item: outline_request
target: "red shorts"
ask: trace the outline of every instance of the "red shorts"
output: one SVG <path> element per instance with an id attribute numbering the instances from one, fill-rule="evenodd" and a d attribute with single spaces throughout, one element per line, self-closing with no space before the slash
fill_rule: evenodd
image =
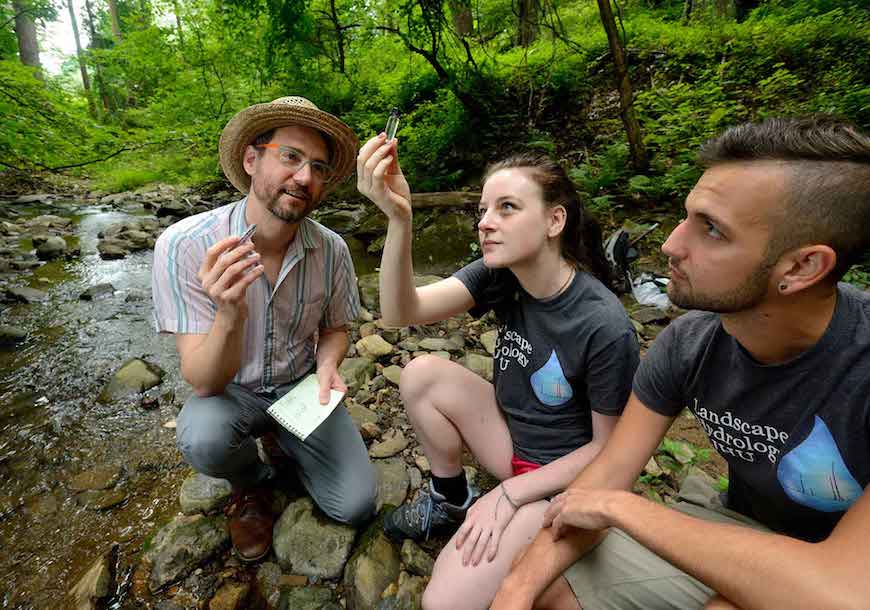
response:
<path id="1" fill-rule="evenodd" d="M 540 465 L 527 461 L 521 459 L 514 455 L 511 460 L 511 465 L 514 477 L 540 468 Z"/>

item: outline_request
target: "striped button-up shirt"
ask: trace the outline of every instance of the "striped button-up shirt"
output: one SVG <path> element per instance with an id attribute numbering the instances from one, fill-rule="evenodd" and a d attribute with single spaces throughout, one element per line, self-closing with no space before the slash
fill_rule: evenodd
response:
<path id="1" fill-rule="evenodd" d="M 244 330 L 242 364 L 233 381 L 258 392 L 267 392 L 282 384 L 298 379 L 314 367 L 318 328 L 340 327 L 359 315 L 360 306 L 355 274 L 347 246 L 340 236 L 307 217 L 302 222 L 284 257 L 276 285 L 272 286 L 264 274 L 248 287 L 246 294 L 248 316 Z M 189 334 L 207 334 L 211 329 L 217 308 L 203 289 L 197 275 L 209 247 L 230 235 L 241 235 L 248 226 L 245 219 L 246 198 L 237 202 L 182 220 L 168 228 L 156 242 L 152 271 L 152 288 L 155 326 L 158 332 Z"/>

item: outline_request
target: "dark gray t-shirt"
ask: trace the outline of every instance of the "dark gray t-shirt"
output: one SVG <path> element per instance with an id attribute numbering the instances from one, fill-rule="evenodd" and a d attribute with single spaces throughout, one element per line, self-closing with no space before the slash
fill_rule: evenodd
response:
<path id="1" fill-rule="evenodd" d="M 688 406 L 704 428 L 714 447 L 729 464 L 728 506 L 779 532 L 812 542 L 824 539 L 870 481 L 870 295 L 845 284 L 840 284 L 835 312 L 827 330 L 815 346 L 787 363 L 762 366 L 725 331 L 717 314 L 692 312 L 680 317 L 659 335 L 637 372 L 633 389 L 640 400 L 654 411 L 672 417 Z"/>
<path id="2" fill-rule="evenodd" d="M 639 351 L 635 332 L 619 299 L 589 273 L 578 272 L 563 293 L 549 300 L 537 300 L 518 287 L 500 309 L 498 336 L 494 358 L 494 385 L 497 402 L 505 414 L 517 457 L 538 464 L 546 464 L 588 443 L 592 437 L 591 410 L 608 415 L 619 415 L 622 411 L 631 392 L 631 381 L 638 363 Z M 454 274 L 469 290 L 475 301 L 472 315 L 481 315 L 492 307 L 487 291 L 494 279 L 494 273 L 477 260 Z"/>

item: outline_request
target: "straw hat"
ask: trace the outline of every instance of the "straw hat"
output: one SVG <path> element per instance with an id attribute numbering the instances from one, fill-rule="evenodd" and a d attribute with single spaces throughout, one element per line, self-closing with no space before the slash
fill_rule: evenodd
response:
<path id="1" fill-rule="evenodd" d="M 327 138 L 331 153 L 330 165 L 335 168 L 335 176 L 327 186 L 327 191 L 353 172 L 359 143 L 357 137 L 347 125 L 334 116 L 318 109 L 316 105 L 304 97 L 290 96 L 276 99 L 271 102 L 252 105 L 238 112 L 226 125 L 220 138 L 219 149 L 221 167 L 229 180 L 240 192 L 249 192 L 251 179 L 243 167 L 243 157 L 245 149 L 260 134 L 271 129 L 291 125 L 310 127 L 322 133 Z"/>

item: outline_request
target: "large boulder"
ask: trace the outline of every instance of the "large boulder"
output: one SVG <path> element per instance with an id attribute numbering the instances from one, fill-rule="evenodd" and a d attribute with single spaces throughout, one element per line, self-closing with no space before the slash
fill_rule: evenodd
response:
<path id="1" fill-rule="evenodd" d="M 37 257 L 41 260 L 52 260 L 63 257 L 67 251 L 67 244 L 63 237 L 57 236 L 50 236 L 41 244 L 36 249 Z"/>
<path id="2" fill-rule="evenodd" d="M 164 376 L 164 371 L 156 365 L 140 359 L 134 358 L 124 363 L 104 389 L 100 396 L 101 402 L 108 402 L 136 392 L 141 393 L 159 384 Z"/>
<path id="3" fill-rule="evenodd" d="M 273 547 L 281 567 L 294 573 L 312 577 L 331 579 L 340 576 L 351 553 L 353 541 L 356 533 L 353 528 L 333 522 L 315 508 L 312 500 L 306 497 L 293 502 L 285 510 L 274 526 Z"/>
<path id="4" fill-rule="evenodd" d="M 162 528 L 155 537 L 152 545 L 145 555 L 145 560 L 152 565 L 149 588 L 152 593 L 185 576 L 202 563 L 209 559 L 228 545 L 229 541 L 225 518 L 221 516 L 210 517 L 196 516 L 179 516 Z"/>
<path id="5" fill-rule="evenodd" d="M 398 578 L 400 569 L 400 560 L 397 550 L 384 534 L 382 520 L 379 519 L 368 528 L 354 556 L 348 563 L 344 576 L 344 584 L 347 597 L 347 610 L 367 610 L 376 607 L 386 587 Z"/>
<path id="6" fill-rule="evenodd" d="M 201 473 L 194 472 L 187 477 L 182 484 L 179 498 L 182 511 L 186 516 L 198 513 L 209 513 L 217 511 L 228 503 L 232 494 L 232 488 L 230 482 L 224 479 L 211 477 Z"/>

